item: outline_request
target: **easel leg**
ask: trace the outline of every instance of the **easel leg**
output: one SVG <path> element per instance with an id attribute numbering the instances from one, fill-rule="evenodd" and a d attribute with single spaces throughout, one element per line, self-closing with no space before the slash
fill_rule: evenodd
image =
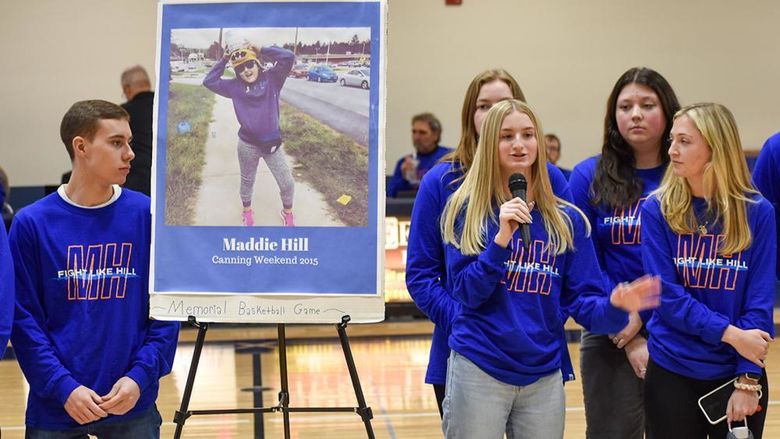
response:
<path id="1" fill-rule="evenodd" d="M 371 408 L 367 406 L 357 372 L 346 332 L 347 323 L 350 321 L 350 316 L 347 315 L 342 317 L 341 323 L 336 325 L 352 383 L 357 399 L 358 405 L 357 412 L 361 417 L 365 425 L 368 439 L 375 438 L 370 420 L 374 417 L 373 416 Z"/>
<path id="2" fill-rule="evenodd" d="M 205 337 L 206 332 L 208 328 L 208 323 L 198 323 L 194 316 L 188 316 L 188 323 L 193 326 L 199 328 L 191 364 L 182 399 L 180 410 L 175 413 L 174 417 L 174 421 L 177 425 L 175 432 L 174 439 L 180 439 L 184 424 L 189 416 L 188 407 L 190 400 L 199 361 Z"/>
<path id="3" fill-rule="evenodd" d="M 286 347 L 285 324 L 278 324 L 279 359 L 280 365 L 281 390 L 279 393 L 279 404 L 282 409 L 284 426 L 284 435 L 285 439 L 290 439 L 290 420 L 288 408 L 289 408 L 289 396 L 288 381 L 287 366 Z"/>
<path id="4" fill-rule="evenodd" d="M 253 399 L 254 403 L 254 407 L 262 407 L 263 405 L 262 370 L 261 365 L 262 360 L 259 352 L 257 352 L 252 354 L 253 366 L 253 384 L 255 389 Z M 264 439 L 264 422 L 262 413 L 254 413 L 254 427 L 255 439 Z"/>

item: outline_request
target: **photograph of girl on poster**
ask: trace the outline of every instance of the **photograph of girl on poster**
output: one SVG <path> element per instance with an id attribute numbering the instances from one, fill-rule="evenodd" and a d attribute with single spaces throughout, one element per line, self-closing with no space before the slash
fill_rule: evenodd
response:
<path id="1" fill-rule="evenodd" d="M 366 226 L 368 210 L 368 150 L 370 78 L 370 28 L 211 28 L 207 29 L 175 29 L 171 30 L 170 75 L 167 121 L 166 225 L 207 226 Z"/>

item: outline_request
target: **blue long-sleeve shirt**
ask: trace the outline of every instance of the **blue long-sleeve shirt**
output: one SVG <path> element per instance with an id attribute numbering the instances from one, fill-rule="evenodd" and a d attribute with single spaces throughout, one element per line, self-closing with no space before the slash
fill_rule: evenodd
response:
<path id="1" fill-rule="evenodd" d="M 770 137 L 765 143 L 762 148 L 753 170 L 753 179 L 756 186 L 761 192 L 764 197 L 774 206 L 775 211 L 776 229 L 780 231 L 780 132 Z M 778 257 L 777 273 L 780 277 L 780 253 Z"/>
<path id="2" fill-rule="evenodd" d="M 721 238 L 719 225 L 708 225 L 706 233 L 675 234 L 663 218 L 658 199 L 652 195 L 644 204 L 642 210 L 642 255 L 647 273 L 660 275 L 662 283 L 661 304 L 654 312 L 648 324 L 650 335 L 648 347 L 651 358 L 661 366 L 680 375 L 701 380 L 714 380 L 748 372 L 761 373 L 762 369 L 740 355 L 729 345 L 721 341 L 725 329 L 731 324 L 742 329 L 760 329 L 774 335 L 773 310 L 777 242 L 773 209 L 765 199 L 757 195 L 755 203 L 747 203 L 748 224 L 753 238 L 750 248 L 733 255 L 719 255 L 716 249 Z M 694 198 L 693 203 L 695 213 L 703 219 L 707 204 L 703 199 Z"/>
<path id="3" fill-rule="evenodd" d="M 641 237 L 641 207 L 648 195 L 658 187 L 666 169 L 665 165 L 649 169 L 635 169 L 634 173 L 642 180 L 642 194 L 636 202 L 620 208 L 611 208 L 604 205 L 593 205 L 591 187 L 600 156 L 596 156 L 584 160 L 575 167 L 569 180 L 574 202 L 586 215 L 592 227 L 592 238 L 605 283 L 605 291 L 612 291 L 619 283 L 632 281 L 644 275 L 644 268 L 642 262 L 640 241 Z M 649 319 L 651 312 L 642 313 L 643 321 Z"/>
<path id="4" fill-rule="evenodd" d="M 14 313 L 14 271 L 13 263 L 8 244 L 7 236 L 4 224 L 0 223 L 0 359 L 2 359 L 10 337 Z"/>
<path id="5" fill-rule="evenodd" d="M 604 290 L 591 240 L 586 234 L 586 220 L 572 208 L 566 207 L 565 211 L 571 219 L 574 245 L 574 249 L 556 256 L 547 243 L 548 236 L 543 219 L 537 208 L 532 211 L 529 250 L 524 250 L 519 228 L 507 248 L 502 248 L 492 241 L 500 226 L 489 220 L 486 235 L 490 241 L 485 250 L 477 256 L 465 256 L 451 244 L 446 246 L 447 275 L 451 282 L 453 295 L 462 305 L 460 314 L 454 320 L 449 341 L 450 348 L 467 358 L 495 379 L 511 385 L 525 386 L 561 368 L 560 355 L 563 341 L 560 336 L 564 323 L 561 318 L 561 308 L 583 326 L 595 333 L 617 332 L 628 323 L 628 314 L 612 306 Z"/>
<path id="6" fill-rule="evenodd" d="M 440 145 L 438 145 L 430 154 L 417 154 L 416 157 L 418 161 L 416 172 L 418 181 L 420 181 L 429 170 L 439 162 L 439 160 L 452 150 L 450 148 Z M 394 172 L 386 188 L 386 193 L 388 197 L 396 197 L 400 191 L 408 191 L 414 189 L 412 183 L 407 180 L 403 174 L 401 167 L 407 156 L 398 160 L 395 167 Z"/>
<path id="7" fill-rule="evenodd" d="M 65 200 L 63 191 L 52 194 L 28 206 L 16 215 L 11 229 L 10 242 L 16 273 L 16 311 L 11 339 L 20 365 L 30 386 L 25 423 L 31 427 L 60 430 L 79 426 L 62 407 L 72 392 L 81 384 L 105 396 L 120 377 L 127 376 L 138 384 L 141 394 L 134 408 L 124 416 L 112 416 L 96 422 L 112 422 L 133 417 L 156 402 L 159 378 L 171 371 L 177 341 L 179 322 L 150 321 L 148 283 L 151 227 L 150 200 L 145 195 L 115 186 L 120 196 L 108 205 L 96 208 L 79 207 Z"/>
<path id="8" fill-rule="evenodd" d="M 422 179 L 413 207 L 407 251 L 406 278 L 407 288 L 416 305 L 428 316 L 435 325 L 425 383 L 443 385 L 446 381 L 447 360 L 450 350 L 448 343 L 451 324 L 460 309 L 460 304 L 455 301 L 449 293 L 450 285 L 447 280 L 443 241 L 441 235 L 439 219 L 449 196 L 459 187 L 460 181 L 454 182 L 463 175 L 458 164 L 448 163 L 438 163 Z M 554 193 L 571 202 L 571 193 L 565 179 L 556 166 L 548 164 L 547 168 Z M 566 346 L 561 351 L 562 371 L 565 378 L 573 379 L 573 370 Z M 565 331 L 561 328 L 561 339 L 565 342 Z"/>
<path id="9" fill-rule="evenodd" d="M 212 91 L 224 97 L 232 99 L 235 113 L 240 125 L 239 138 L 249 144 L 259 146 L 279 142 L 281 138 L 279 123 L 279 100 L 282 87 L 295 61 L 295 56 L 291 51 L 276 47 L 263 47 L 260 54 L 275 62 L 275 66 L 266 71 L 262 71 L 255 82 L 250 84 L 239 78 L 225 79 L 221 78 L 227 63 L 225 58 L 218 61 L 204 79 L 203 85 Z"/>

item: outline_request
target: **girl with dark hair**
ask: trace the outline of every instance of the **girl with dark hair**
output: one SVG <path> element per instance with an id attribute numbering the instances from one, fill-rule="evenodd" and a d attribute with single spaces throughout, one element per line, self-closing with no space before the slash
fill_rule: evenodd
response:
<path id="1" fill-rule="evenodd" d="M 624 72 L 614 86 L 607 102 L 601 155 L 587 159 L 575 167 L 570 178 L 574 202 L 587 216 L 593 228 L 593 241 L 607 291 L 624 281 L 635 279 L 644 273 L 640 254 L 641 206 L 647 197 L 659 184 L 669 161 L 668 148 L 672 117 L 680 107 L 675 93 L 665 78 L 652 69 L 636 67 Z M 646 371 L 648 356 L 642 315 L 631 314 L 630 324 L 614 336 L 592 334 L 584 330 L 581 345 L 581 369 L 588 439 L 642 439 L 644 435 L 643 380 Z"/>
<path id="2" fill-rule="evenodd" d="M 450 296 L 450 287 L 446 274 L 443 243 L 438 221 L 448 197 L 457 189 L 473 162 L 482 122 L 490 108 L 498 102 L 508 99 L 525 99 L 522 91 L 514 78 L 503 69 L 491 69 L 480 73 L 471 81 L 464 98 L 461 115 L 461 136 L 457 149 L 446 156 L 425 174 L 422 180 L 414 203 L 407 251 L 406 280 L 408 291 L 418 307 L 435 323 L 428 368 L 425 381 L 433 385 L 440 413 L 443 414 L 442 403 L 444 398 L 448 356 L 450 352 L 448 345 L 451 323 L 459 312 L 461 305 Z M 554 193 L 568 200 L 572 199 L 566 180 L 556 166 L 548 165 L 548 172 Z M 573 379 L 573 370 L 566 344 L 563 342 L 560 354 L 564 379 Z M 562 327 L 559 336 L 565 341 L 565 335 Z"/>

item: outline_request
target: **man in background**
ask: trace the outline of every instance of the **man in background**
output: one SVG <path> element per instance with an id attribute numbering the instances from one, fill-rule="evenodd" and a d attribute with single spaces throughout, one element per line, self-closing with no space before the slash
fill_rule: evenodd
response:
<path id="1" fill-rule="evenodd" d="M 561 155 L 561 144 L 560 140 L 557 135 L 551 133 L 545 135 L 545 143 L 547 158 L 550 163 L 557 166 L 561 171 L 566 179 L 568 180 L 570 176 L 572 171 L 568 169 L 563 168 L 557 165 Z"/>
<path id="2" fill-rule="evenodd" d="M 415 150 L 413 154 L 404 156 L 397 162 L 392 178 L 386 188 L 388 198 L 398 196 L 399 192 L 416 190 L 424 174 L 431 168 L 445 155 L 452 150 L 439 144 L 442 130 L 440 121 L 431 113 L 423 113 L 413 116 L 412 121 L 412 139 Z"/>
<path id="3" fill-rule="evenodd" d="M 121 76 L 121 83 L 123 92 L 128 101 L 121 105 L 130 116 L 130 126 L 133 137 L 131 146 L 136 155 L 124 187 L 141 192 L 150 197 L 151 189 L 152 141 L 153 137 L 152 127 L 154 96 L 149 78 L 144 68 L 138 64 L 125 70 Z"/>

